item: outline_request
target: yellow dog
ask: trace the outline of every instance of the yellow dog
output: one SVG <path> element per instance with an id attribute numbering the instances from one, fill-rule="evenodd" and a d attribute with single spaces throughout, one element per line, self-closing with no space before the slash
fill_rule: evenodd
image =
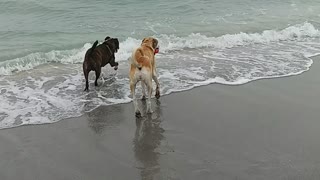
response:
<path id="1" fill-rule="evenodd" d="M 155 96 L 158 100 L 160 97 L 160 90 L 159 92 L 160 85 L 156 73 L 155 58 L 155 54 L 159 51 L 158 43 L 157 39 L 151 37 L 147 37 L 142 40 L 141 46 L 134 50 L 132 54 L 131 61 L 131 65 L 129 74 L 130 82 L 130 88 L 133 99 L 134 107 L 136 116 L 140 116 L 141 113 L 138 107 L 136 96 L 135 92 L 137 83 L 141 81 L 143 97 L 141 98 L 145 99 L 145 85 L 148 91 L 147 110 L 148 113 L 152 113 L 151 106 L 152 85 L 152 78 L 156 84 L 156 92 Z"/>

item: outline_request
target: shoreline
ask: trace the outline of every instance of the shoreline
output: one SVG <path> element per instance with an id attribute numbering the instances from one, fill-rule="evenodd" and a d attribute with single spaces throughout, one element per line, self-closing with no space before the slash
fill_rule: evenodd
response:
<path id="1" fill-rule="evenodd" d="M 62 120 L 54 123 L 37 125 L 27 125 L 0 130 L 0 143 L 4 145 L 0 150 L 0 179 L 45 179 L 49 180 L 66 179 L 130 179 L 266 179 L 320 179 L 320 158 L 317 154 L 320 150 L 319 133 L 320 102 L 318 100 L 320 88 L 320 56 L 316 56 L 309 71 L 299 75 L 281 78 L 258 80 L 239 86 L 212 84 L 177 93 L 173 93 L 161 97 L 159 101 L 152 99 L 153 114 L 138 118 L 134 117 L 133 105 L 129 103 L 106 106 L 102 106 L 79 117 Z M 138 102 L 144 107 L 144 103 Z"/>
<path id="2" fill-rule="evenodd" d="M 191 91 L 195 89 L 208 86 L 219 85 L 231 86 L 232 87 L 245 85 L 249 83 L 253 83 L 257 81 L 264 80 L 269 80 L 286 78 L 301 75 L 307 72 L 311 69 L 314 62 L 313 58 L 317 59 L 318 58 L 320 57 L 320 53 L 316 53 L 316 54 L 309 56 L 311 57 L 305 57 L 311 60 L 311 62 L 307 70 L 296 73 L 294 73 L 286 75 L 270 77 L 264 77 L 251 80 L 248 81 L 240 84 L 225 83 L 225 84 L 217 82 L 210 82 L 198 83 L 201 85 L 195 85 L 195 86 L 188 89 L 176 91 L 172 91 L 166 94 L 162 95 L 161 94 L 161 98 L 167 96 L 188 91 Z M 130 102 L 122 102 L 117 104 L 103 105 L 96 107 L 90 111 L 86 111 L 82 114 L 78 116 L 63 118 L 54 122 L 43 123 L 37 124 L 33 124 L 19 125 L 11 127 L 6 127 L 0 128 L 0 130 L 16 128 L 24 126 L 37 126 L 42 125 L 53 124 L 62 121 L 69 120 L 67 119 L 79 118 L 83 116 L 87 113 L 89 113 L 100 107 L 109 106 L 119 105 L 124 104 L 128 104 L 132 103 L 132 99 L 131 98 Z M 152 97 L 153 100 L 156 97 Z"/>

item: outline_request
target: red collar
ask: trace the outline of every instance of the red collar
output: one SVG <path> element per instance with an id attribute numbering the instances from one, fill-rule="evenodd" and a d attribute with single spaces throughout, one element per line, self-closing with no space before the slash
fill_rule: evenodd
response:
<path id="1" fill-rule="evenodd" d="M 154 55 L 158 53 L 159 53 L 159 48 L 156 48 L 154 51 Z"/>

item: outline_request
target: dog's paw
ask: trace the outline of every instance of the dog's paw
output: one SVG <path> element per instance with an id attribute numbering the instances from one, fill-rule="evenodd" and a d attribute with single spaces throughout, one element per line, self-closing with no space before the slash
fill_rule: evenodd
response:
<path id="1" fill-rule="evenodd" d="M 141 117 L 141 113 L 138 109 L 135 113 L 136 118 L 137 117 Z"/>
<path id="2" fill-rule="evenodd" d="M 155 96 L 158 100 L 160 97 L 160 92 L 158 90 L 155 95 Z"/>
<path id="3" fill-rule="evenodd" d="M 150 109 L 148 109 L 147 112 L 148 114 L 152 114 L 154 112 Z"/>

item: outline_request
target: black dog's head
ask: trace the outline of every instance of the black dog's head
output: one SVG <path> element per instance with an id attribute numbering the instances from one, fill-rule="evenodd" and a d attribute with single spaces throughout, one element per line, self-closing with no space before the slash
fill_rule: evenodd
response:
<path id="1" fill-rule="evenodd" d="M 104 44 L 105 44 L 109 47 L 113 54 L 112 53 L 111 58 L 109 62 L 112 68 L 113 66 L 116 71 L 118 68 L 118 62 L 115 62 L 115 57 L 114 53 L 118 53 L 117 52 L 119 48 L 119 42 L 117 38 L 110 38 L 108 35 L 103 43 Z"/>
<path id="2" fill-rule="evenodd" d="M 112 51 L 116 53 L 118 51 L 119 47 L 119 42 L 117 38 L 110 38 L 108 35 L 105 39 L 104 43 L 108 45 L 109 45 L 109 46 L 112 50 Z"/>

